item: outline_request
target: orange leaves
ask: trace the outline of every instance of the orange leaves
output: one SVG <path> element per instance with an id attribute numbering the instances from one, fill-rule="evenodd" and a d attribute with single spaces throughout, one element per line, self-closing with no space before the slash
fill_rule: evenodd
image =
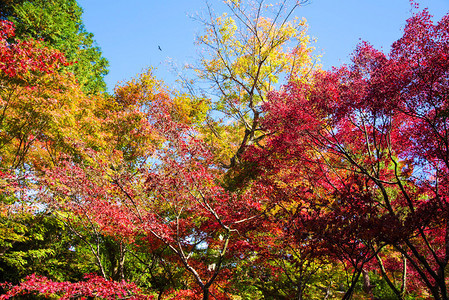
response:
<path id="1" fill-rule="evenodd" d="M 162 106 L 168 103 L 168 93 L 162 81 L 158 80 L 153 76 L 151 68 L 145 72 L 139 75 L 139 76 L 124 84 L 116 87 L 114 92 L 117 103 L 126 107 L 134 105 L 138 107 L 157 103 Z"/>
<path id="2" fill-rule="evenodd" d="M 129 159 L 147 155 L 154 152 L 158 148 L 168 141 L 174 142 L 173 138 L 177 139 L 177 136 L 184 135 L 187 131 L 192 130 L 189 126 L 201 121 L 207 109 L 207 101 L 194 99 L 182 94 L 170 95 L 166 86 L 159 80 L 154 77 L 150 68 L 148 71 L 126 83 L 121 86 L 117 86 L 115 90 L 115 100 L 117 104 L 115 111 L 108 120 L 113 131 L 115 131 L 116 142 L 120 145 L 119 149 L 123 151 L 129 155 Z"/>

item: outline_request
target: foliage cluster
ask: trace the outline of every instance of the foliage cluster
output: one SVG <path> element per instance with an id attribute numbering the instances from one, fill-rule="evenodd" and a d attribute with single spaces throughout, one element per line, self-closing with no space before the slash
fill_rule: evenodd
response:
<path id="1" fill-rule="evenodd" d="M 82 20 L 82 10 L 75 0 L 5 0 L 0 2 L 0 18 L 6 20 L 12 21 L 15 26 L 16 37 L 22 40 L 40 40 L 48 47 L 58 50 L 63 53 L 67 61 L 71 63 L 64 68 L 74 74 L 79 84 L 84 92 L 89 94 L 103 92 L 107 89 L 103 78 L 108 72 L 108 61 L 103 57 L 100 49 L 95 43 L 92 33 L 87 32 L 84 27 Z"/>

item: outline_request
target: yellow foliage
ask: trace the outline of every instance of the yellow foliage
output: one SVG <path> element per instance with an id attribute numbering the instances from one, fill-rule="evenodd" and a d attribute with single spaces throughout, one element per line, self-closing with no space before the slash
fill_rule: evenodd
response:
<path id="1" fill-rule="evenodd" d="M 241 152 L 242 148 L 259 140 L 263 134 L 259 127 L 259 117 L 261 113 L 261 105 L 265 102 L 269 91 L 279 88 L 283 80 L 307 80 L 307 76 L 315 65 L 315 59 L 311 55 L 312 49 L 311 40 L 307 34 L 306 20 L 297 18 L 289 19 L 290 14 L 298 4 L 293 5 L 291 11 L 286 10 L 282 5 L 254 6 L 243 1 L 225 0 L 230 12 L 217 17 L 210 11 L 210 19 L 204 21 L 205 28 L 204 34 L 198 37 L 198 44 L 206 47 L 199 65 L 195 69 L 199 78 L 211 83 L 211 109 L 203 131 L 222 165 L 227 165 L 230 159 L 237 158 Z"/>

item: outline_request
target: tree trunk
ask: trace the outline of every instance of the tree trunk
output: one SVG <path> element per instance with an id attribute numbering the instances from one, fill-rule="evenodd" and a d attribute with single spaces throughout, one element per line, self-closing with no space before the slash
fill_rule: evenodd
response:
<path id="1" fill-rule="evenodd" d="M 125 278 L 125 267 L 126 251 L 126 247 L 122 241 L 120 241 L 120 248 L 119 267 L 119 274 L 120 280 L 124 280 Z"/>
<path id="2" fill-rule="evenodd" d="M 205 300 L 208 300 L 209 298 L 209 289 L 207 288 L 205 289 L 203 289 L 203 298 L 201 299 Z"/>
<path id="3" fill-rule="evenodd" d="M 360 276 L 362 271 L 361 270 L 357 272 L 353 278 L 351 284 L 349 288 L 343 297 L 342 300 L 347 300 L 351 299 L 354 291 L 355 286 Z"/>
<path id="4" fill-rule="evenodd" d="M 330 294 L 330 292 L 332 284 L 332 279 L 329 283 L 329 284 L 326 289 L 326 293 L 324 297 L 324 300 L 327 300 L 329 298 Z"/>
<path id="5" fill-rule="evenodd" d="M 363 289 L 366 294 L 369 295 L 370 299 L 373 299 L 374 297 L 372 291 L 372 286 L 370 281 L 369 272 L 365 271 L 367 270 L 362 269 L 363 279 Z"/>
<path id="6" fill-rule="evenodd" d="M 303 293 L 304 287 L 302 283 L 299 283 L 298 288 L 298 295 L 297 299 L 299 300 L 303 300 Z"/>
<path id="7" fill-rule="evenodd" d="M 406 289 L 407 271 L 407 259 L 402 253 L 403 263 L 403 272 L 402 277 L 401 294 L 401 299 L 405 297 Z"/>

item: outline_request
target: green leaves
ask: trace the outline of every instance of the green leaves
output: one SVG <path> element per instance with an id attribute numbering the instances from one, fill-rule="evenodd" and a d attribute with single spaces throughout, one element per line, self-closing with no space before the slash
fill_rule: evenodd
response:
<path id="1" fill-rule="evenodd" d="M 88 93 L 94 93 L 103 92 L 107 89 L 103 78 L 108 72 L 108 62 L 102 55 L 100 48 L 96 45 L 93 39 L 93 35 L 85 30 L 81 17 L 82 11 L 75 0 L 54 0 L 50 1 L 42 0 L 36 0 L 34 1 L 25 1 L 17 3 L 6 4 L 3 13 L 5 17 L 14 22 L 16 29 L 17 37 L 24 40 L 29 39 L 43 40 L 44 44 L 51 48 L 57 49 L 62 52 L 70 63 L 66 68 L 69 72 L 73 72 L 83 90 Z"/>

